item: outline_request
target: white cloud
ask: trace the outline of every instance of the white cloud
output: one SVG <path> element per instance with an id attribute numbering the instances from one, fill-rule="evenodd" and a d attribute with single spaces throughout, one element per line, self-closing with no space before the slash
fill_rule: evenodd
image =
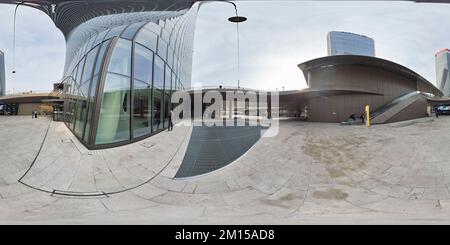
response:
<path id="1" fill-rule="evenodd" d="M 278 1 L 244 2 L 237 2 L 240 14 L 248 17 L 248 21 L 240 25 L 241 48 L 241 86 L 265 89 L 272 89 L 284 87 L 288 89 L 299 89 L 306 86 L 303 76 L 297 65 L 308 60 L 326 55 L 326 32 L 333 30 L 354 32 L 375 38 L 377 57 L 388 59 L 412 69 L 434 83 L 435 79 L 434 53 L 438 50 L 450 46 L 449 18 L 450 4 L 420 4 L 409 2 L 328 2 L 318 1 L 312 2 Z M 227 17 L 233 14 L 232 6 L 222 3 L 210 3 L 204 5 L 200 11 L 197 21 L 193 76 L 193 81 L 200 81 L 204 84 L 213 85 L 220 81 L 223 85 L 236 86 L 236 31 L 233 24 L 227 22 Z"/>

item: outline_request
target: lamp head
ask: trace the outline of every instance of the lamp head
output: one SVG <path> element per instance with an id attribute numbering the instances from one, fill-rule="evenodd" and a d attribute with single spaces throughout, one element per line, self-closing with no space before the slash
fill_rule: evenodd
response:
<path id="1" fill-rule="evenodd" d="M 244 22 L 248 19 L 247 18 L 242 16 L 234 16 L 229 18 L 228 17 L 228 21 L 235 23 L 239 23 Z"/>

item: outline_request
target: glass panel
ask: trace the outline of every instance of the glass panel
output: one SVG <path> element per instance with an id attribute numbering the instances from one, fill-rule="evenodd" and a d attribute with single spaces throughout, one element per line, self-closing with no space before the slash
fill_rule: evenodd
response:
<path id="1" fill-rule="evenodd" d="M 123 26 L 119 26 L 112 29 L 108 33 L 105 38 L 106 39 L 117 36 L 119 36 L 123 30 L 124 30 L 126 26 L 127 28 L 127 25 L 121 25 Z"/>
<path id="2" fill-rule="evenodd" d="M 154 78 L 153 76 L 154 87 L 162 89 L 164 86 L 164 61 L 159 57 L 155 55 L 154 66 Z"/>
<path id="3" fill-rule="evenodd" d="M 156 52 L 157 43 L 157 39 L 158 39 L 157 35 L 151 31 L 147 29 L 143 28 L 144 29 L 141 29 L 137 36 L 136 35 L 135 41 L 147 47 Z"/>
<path id="4" fill-rule="evenodd" d="M 73 120 L 74 106 L 74 101 L 71 95 L 70 98 L 69 97 L 68 102 L 66 114 L 66 120 L 65 118 L 68 127 L 71 128 L 72 128 L 73 123 L 72 118 Z"/>
<path id="5" fill-rule="evenodd" d="M 79 64 L 78 67 L 76 78 L 76 84 L 79 85 L 81 84 L 80 79 L 81 81 L 81 76 L 84 64 L 85 58 L 83 58 Z"/>
<path id="6" fill-rule="evenodd" d="M 95 144 L 101 144 L 112 143 L 130 139 L 130 79 L 131 78 L 108 73 L 105 82 L 101 108 Z"/>
<path id="7" fill-rule="evenodd" d="M 176 92 L 176 82 L 175 75 L 172 71 L 172 75 L 171 88 L 171 92 L 172 94 L 175 90 Z"/>
<path id="8" fill-rule="evenodd" d="M 171 72 L 172 74 L 171 70 L 167 64 L 166 63 L 165 70 L 165 80 L 164 87 L 166 92 L 170 91 L 171 87 Z"/>
<path id="9" fill-rule="evenodd" d="M 74 116 L 73 116 L 75 112 L 76 101 L 73 99 L 69 99 L 69 103 L 67 117 L 67 123 L 68 127 L 72 129 L 73 127 L 73 122 Z"/>
<path id="10" fill-rule="evenodd" d="M 88 42 L 87 49 L 89 49 L 89 50 L 93 47 L 95 46 L 94 43 L 97 37 L 97 35 L 95 35 L 91 37 Z"/>
<path id="11" fill-rule="evenodd" d="M 79 51 L 80 55 L 80 57 L 82 57 L 86 54 L 87 48 L 88 43 L 87 45 L 86 41 L 82 47 L 81 47 Z"/>
<path id="12" fill-rule="evenodd" d="M 96 63 L 94 72 L 94 76 L 98 74 L 101 70 L 103 60 L 104 60 L 106 49 L 108 47 L 109 41 L 107 41 L 103 43 L 100 49 Z"/>
<path id="13" fill-rule="evenodd" d="M 130 76 L 131 70 L 131 41 L 130 41 L 123 39 L 119 39 L 116 44 L 114 48 L 113 52 L 109 61 L 108 71 L 129 76 Z"/>
<path id="14" fill-rule="evenodd" d="M 167 58 L 167 42 L 163 41 L 165 40 L 159 39 L 158 42 L 158 55 L 164 60 L 168 59 Z"/>
<path id="15" fill-rule="evenodd" d="M 163 128 L 162 117 L 162 94 L 163 96 L 162 90 L 154 88 L 154 95 L 152 108 L 153 114 L 153 131 L 156 131 Z"/>
<path id="16" fill-rule="evenodd" d="M 65 119 L 64 119 L 69 128 L 71 127 L 71 122 L 72 104 L 72 100 L 73 96 L 72 94 L 74 89 L 72 88 L 76 85 L 74 85 L 75 82 L 73 78 L 73 75 L 71 75 L 70 81 L 68 89 L 67 101 L 67 105 L 65 105 Z M 76 72 L 76 68 L 75 71 L 73 72 Z"/>
<path id="17" fill-rule="evenodd" d="M 78 101 L 80 91 L 79 90 L 79 85 L 75 85 L 74 95 L 73 100 L 73 104 L 71 110 L 71 112 L 70 117 L 71 115 L 70 122 L 70 127 L 73 131 L 75 126 L 76 113 L 78 105 Z"/>
<path id="18" fill-rule="evenodd" d="M 134 37 L 136 33 L 145 23 L 144 22 L 140 22 L 138 23 L 134 23 L 127 27 L 127 29 L 122 33 L 121 37 L 123 38 L 130 39 L 130 40 Z"/>
<path id="19" fill-rule="evenodd" d="M 153 59 L 153 52 L 141 45 L 137 44 L 135 46 L 134 67 L 134 71 L 135 79 L 137 79 L 148 83 L 152 83 L 151 82 Z"/>
<path id="20" fill-rule="evenodd" d="M 106 31 L 103 31 L 97 35 L 97 37 L 94 43 L 94 45 L 101 43 L 103 41 L 109 30 L 104 30 Z"/>
<path id="21" fill-rule="evenodd" d="M 80 88 L 79 93 L 76 112 L 75 127 L 74 131 L 77 136 L 82 137 L 83 137 L 83 132 L 85 123 L 87 108 L 87 98 L 89 90 L 90 83 L 90 79 L 82 84 Z"/>
<path id="22" fill-rule="evenodd" d="M 158 34 L 161 32 L 161 27 L 160 27 L 156 24 L 152 22 L 150 22 L 144 27 L 148 30 Z"/>
<path id="23" fill-rule="evenodd" d="M 97 97 L 97 88 L 99 77 L 100 76 L 94 76 L 92 80 L 91 89 L 90 94 L 88 98 L 88 110 L 87 114 L 86 127 L 84 135 L 84 141 L 87 142 L 88 142 L 90 132 L 91 128 L 92 113 L 96 97 Z"/>
<path id="24" fill-rule="evenodd" d="M 167 43 L 170 39 L 170 34 L 167 30 L 163 29 L 162 30 L 161 36 Z"/>
<path id="25" fill-rule="evenodd" d="M 166 65 L 165 70 L 165 74 L 164 93 L 164 108 L 163 106 L 164 112 L 164 127 L 168 127 L 168 120 L 170 109 L 169 99 L 171 87 L 171 71 L 169 67 L 169 66 Z"/>
<path id="26" fill-rule="evenodd" d="M 173 54 L 174 52 L 172 48 L 170 46 L 168 49 L 168 53 L 167 62 L 170 67 L 173 67 Z"/>
<path id="27" fill-rule="evenodd" d="M 176 52 L 174 51 L 173 65 L 172 67 L 175 71 L 176 69 L 177 65 L 178 67 L 179 59 Z"/>
<path id="28" fill-rule="evenodd" d="M 151 133 L 151 110 L 150 112 L 151 104 L 151 87 L 149 84 L 136 80 L 135 79 L 134 86 L 134 111 L 133 109 L 134 129 L 133 135 L 135 139 L 136 138 Z"/>
<path id="29" fill-rule="evenodd" d="M 84 69 L 81 81 L 83 81 L 83 82 L 92 77 L 92 70 L 94 65 L 95 59 L 97 55 L 98 48 L 94 48 L 94 49 L 90 51 L 86 58 L 85 66 Z"/>

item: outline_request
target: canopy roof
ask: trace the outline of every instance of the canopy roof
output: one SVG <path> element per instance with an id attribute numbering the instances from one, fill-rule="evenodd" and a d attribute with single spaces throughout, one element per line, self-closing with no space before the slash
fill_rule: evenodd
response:
<path id="1" fill-rule="evenodd" d="M 408 78 L 421 84 L 432 89 L 437 95 L 442 96 L 442 92 L 430 82 L 412 70 L 406 67 L 388 60 L 383 59 L 369 56 L 349 55 L 337 55 L 333 56 L 327 56 L 315 59 L 299 64 L 298 66 L 303 72 L 307 81 L 308 73 L 310 70 L 333 66 L 346 65 L 362 66 L 371 67 L 378 69 L 384 70 L 398 74 Z"/>
<path id="2" fill-rule="evenodd" d="M 0 0 L 0 3 L 13 4 L 19 4 L 35 8 L 41 10 L 49 16 L 66 37 L 70 34 L 71 30 L 90 19 L 100 16 L 121 13 L 125 13 L 151 11 L 175 11 L 191 7 L 195 1 L 191 0 L 27 0 L 23 1 L 11 0 Z"/>

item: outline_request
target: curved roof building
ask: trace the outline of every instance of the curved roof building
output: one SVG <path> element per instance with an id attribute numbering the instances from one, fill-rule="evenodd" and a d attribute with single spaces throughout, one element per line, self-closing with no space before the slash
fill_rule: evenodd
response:
<path id="1" fill-rule="evenodd" d="M 0 3 L 13 3 L 33 7 L 46 13 L 65 36 L 67 48 L 64 75 L 65 122 L 71 131 L 90 149 L 111 147 L 126 144 L 150 136 L 168 127 L 168 114 L 171 109 L 170 97 L 173 92 L 190 86 L 195 21 L 199 5 L 189 0 L 111 0 L 77 1 L 58 0 L 14 1 L 0 0 Z"/>
<path id="2" fill-rule="evenodd" d="M 363 114 L 365 105 L 370 105 L 372 123 L 383 123 L 401 121 L 427 116 L 427 104 L 428 98 L 439 97 L 443 95 L 441 91 L 423 77 L 408 68 L 390 61 L 374 57 L 349 55 L 322 57 L 297 65 L 303 72 L 309 88 L 299 92 L 306 98 L 304 103 L 308 108 L 308 120 L 324 122 L 342 122 L 347 120 L 350 116 L 359 117 Z"/>

